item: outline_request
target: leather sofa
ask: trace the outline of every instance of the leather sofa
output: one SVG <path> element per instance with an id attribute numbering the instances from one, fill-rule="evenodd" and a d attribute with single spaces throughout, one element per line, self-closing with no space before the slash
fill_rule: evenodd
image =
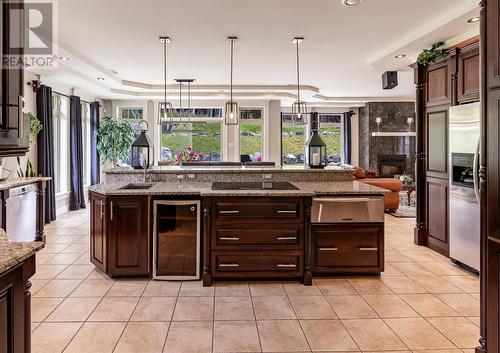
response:
<path id="1" fill-rule="evenodd" d="M 403 184 L 400 179 L 392 178 L 378 178 L 378 172 L 370 171 L 366 171 L 363 169 L 358 167 L 353 169 L 353 175 L 356 180 L 364 183 L 383 188 L 392 192 L 385 194 L 384 201 L 384 208 L 389 211 L 394 212 L 399 208 L 400 200 L 400 192 L 403 188 Z"/>

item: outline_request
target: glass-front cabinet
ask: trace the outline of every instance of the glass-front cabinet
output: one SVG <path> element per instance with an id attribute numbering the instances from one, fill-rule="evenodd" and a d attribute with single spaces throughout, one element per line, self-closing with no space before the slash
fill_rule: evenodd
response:
<path id="1" fill-rule="evenodd" d="M 153 252 L 153 279 L 166 280 L 187 280 L 200 278 L 200 201 L 172 200 L 154 200 L 154 207 Z"/>

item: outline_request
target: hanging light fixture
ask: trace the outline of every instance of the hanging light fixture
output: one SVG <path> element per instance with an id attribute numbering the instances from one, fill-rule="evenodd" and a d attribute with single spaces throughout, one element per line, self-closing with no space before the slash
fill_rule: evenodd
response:
<path id="1" fill-rule="evenodd" d="M 233 100 L 233 69 L 234 47 L 234 43 L 238 38 L 234 36 L 229 36 L 228 40 L 230 43 L 230 101 L 226 102 L 225 109 L 225 125 L 238 125 L 239 121 L 239 112 L 238 103 Z"/>
<path id="2" fill-rule="evenodd" d="M 191 106 L 191 84 L 196 80 L 192 79 L 174 79 L 179 85 L 179 108 L 173 110 L 170 116 L 169 123 L 169 129 L 173 131 L 192 132 L 206 132 L 206 121 L 201 121 L 193 120 L 193 118 L 198 118 L 203 116 L 199 115 L 195 115 Z M 187 84 L 187 108 L 183 108 L 183 84 Z"/>
<path id="3" fill-rule="evenodd" d="M 303 125 L 307 124 L 306 118 L 308 113 L 307 110 L 307 106 L 306 102 L 301 100 L 300 95 L 300 72 L 299 49 L 299 44 L 303 43 L 304 37 L 295 37 L 291 42 L 296 45 L 296 61 L 297 83 L 297 99 L 292 105 L 292 116 L 295 121 L 294 123 L 298 125 Z"/>
<path id="4" fill-rule="evenodd" d="M 171 103 L 167 101 L 167 44 L 171 42 L 170 37 L 166 36 L 160 36 L 160 41 L 163 45 L 164 65 L 164 97 L 163 101 L 159 103 L 158 110 L 158 124 L 164 123 L 172 113 L 172 107 Z"/>

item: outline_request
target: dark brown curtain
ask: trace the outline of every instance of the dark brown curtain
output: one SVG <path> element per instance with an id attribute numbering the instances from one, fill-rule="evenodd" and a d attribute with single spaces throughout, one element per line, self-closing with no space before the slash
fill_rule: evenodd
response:
<path id="1" fill-rule="evenodd" d="M 46 183 L 45 197 L 45 222 L 48 223 L 56 219 L 55 192 L 54 179 L 55 175 L 54 171 L 53 118 L 52 93 L 52 88 L 43 85 L 38 89 L 36 97 L 37 117 L 41 122 L 43 127 L 37 137 L 37 168 L 39 173 L 43 176 L 53 178 Z"/>
<path id="2" fill-rule="evenodd" d="M 81 106 L 80 97 L 72 96 L 70 98 L 70 194 L 71 198 L 70 203 L 70 210 L 77 210 L 81 208 L 86 208 L 83 186 L 83 142 L 82 129 Z"/>

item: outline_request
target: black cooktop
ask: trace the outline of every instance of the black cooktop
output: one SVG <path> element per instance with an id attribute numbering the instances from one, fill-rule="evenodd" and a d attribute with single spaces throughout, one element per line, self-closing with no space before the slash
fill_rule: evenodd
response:
<path id="1" fill-rule="evenodd" d="M 288 182 L 213 182 L 212 185 L 212 190 L 298 190 L 300 189 Z"/>

